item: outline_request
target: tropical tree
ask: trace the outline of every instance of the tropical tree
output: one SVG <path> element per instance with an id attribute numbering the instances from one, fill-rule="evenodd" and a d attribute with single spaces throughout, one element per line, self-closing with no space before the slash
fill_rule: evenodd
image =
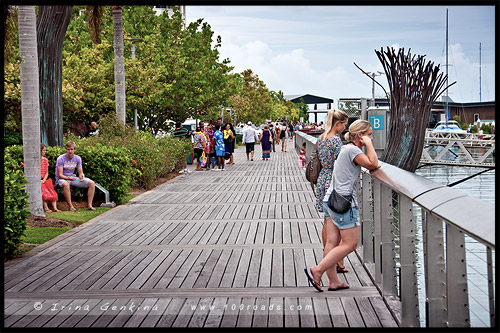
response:
<path id="1" fill-rule="evenodd" d="M 23 142 L 24 168 L 27 181 L 26 190 L 29 196 L 30 203 L 29 208 L 32 215 L 39 216 L 45 216 L 43 211 L 41 191 L 40 168 L 40 118 L 38 56 L 37 51 L 36 19 L 34 6 L 19 6 L 18 18 L 19 34 L 19 51 L 21 60 L 20 69 L 22 122 Z"/>
<path id="2" fill-rule="evenodd" d="M 72 10 L 72 6 L 39 6 L 36 29 L 37 35 L 40 88 L 41 134 L 41 139 L 43 143 L 49 146 L 63 146 L 63 113 L 62 90 L 62 53 L 63 43 L 67 27 L 71 18 Z"/>
<path id="3" fill-rule="evenodd" d="M 242 80 L 242 84 L 234 95 L 229 98 L 228 104 L 237 110 L 238 110 L 239 118 L 245 121 L 249 120 L 255 123 L 259 123 L 263 122 L 267 119 L 270 119 L 272 115 L 272 101 L 265 83 L 259 79 L 258 75 L 253 73 L 252 69 L 247 69 L 241 73 Z"/>
<path id="4" fill-rule="evenodd" d="M 4 9 L 4 64 L 8 63 L 8 60 L 14 48 L 15 43 L 17 38 L 16 34 L 17 26 L 17 9 L 13 6 L 4 6 L 3 11 Z"/>

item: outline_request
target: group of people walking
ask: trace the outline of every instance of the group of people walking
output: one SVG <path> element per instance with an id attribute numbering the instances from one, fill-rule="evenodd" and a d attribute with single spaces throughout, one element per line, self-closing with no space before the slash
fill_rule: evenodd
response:
<path id="1" fill-rule="evenodd" d="M 262 160 L 268 160 L 271 156 L 271 152 L 276 152 L 276 145 L 281 144 L 281 151 L 286 152 L 288 140 L 293 140 L 293 126 L 284 122 L 280 124 L 278 122 L 274 125 L 271 123 L 265 125 L 259 137 L 256 131 L 252 126 L 252 124 L 249 120 L 243 130 L 243 136 L 242 141 L 246 147 L 247 160 L 254 160 L 255 143 L 260 143 L 262 150 Z"/>
<path id="2" fill-rule="evenodd" d="M 348 119 L 347 114 L 341 110 L 330 110 L 327 116 L 324 133 L 317 138 L 317 153 L 322 166 L 315 189 L 316 203 L 316 209 L 324 214 L 324 220 L 322 232 L 322 242 L 324 247 L 323 258 L 316 266 L 303 269 L 311 285 L 318 291 L 323 292 L 320 282 L 325 272 L 329 280 L 328 291 L 334 291 L 350 287 L 339 280 L 338 273 L 347 272 L 343 260 L 347 255 L 355 250 L 358 244 L 360 229 L 360 220 L 356 195 L 357 180 L 363 167 L 369 170 L 378 169 L 378 159 L 372 143 L 372 129 L 370 123 L 365 120 L 356 120 L 350 125 L 345 137 L 347 143 L 343 145 L 340 135 L 345 129 Z M 346 200 L 349 206 L 347 212 L 340 212 L 329 206 L 328 200 L 332 194 Z M 366 154 L 361 150 L 364 146 L 366 150 Z M 346 198 L 351 198 L 350 203 Z"/>
<path id="3" fill-rule="evenodd" d="M 233 155 L 236 142 L 236 135 L 233 127 L 230 122 L 222 126 L 222 119 L 218 118 L 216 122 L 212 122 L 206 125 L 203 121 L 199 123 L 195 131 L 192 135 L 193 141 L 193 158 L 196 159 L 196 171 L 208 170 L 219 171 L 223 171 L 226 165 L 234 165 L 234 159 Z M 177 122 L 173 135 L 175 137 L 184 138 L 189 138 L 190 134 L 188 130 L 182 128 L 181 122 Z M 184 172 L 190 172 L 186 167 Z"/>

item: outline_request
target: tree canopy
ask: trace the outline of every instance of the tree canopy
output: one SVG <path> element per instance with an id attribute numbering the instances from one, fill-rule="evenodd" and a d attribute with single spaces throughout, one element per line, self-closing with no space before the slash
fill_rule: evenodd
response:
<path id="1" fill-rule="evenodd" d="M 180 13 L 176 10 L 170 17 L 167 10 L 157 16 L 152 6 L 123 6 L 124 55 L 126 80 L 126 123 L 133 123 L 134 109 L 138 109 L 138 129 L 148 129 L 154 133 L 167 128 L 167 120 L 182 121 L 190 117 L 201 119 L 217 118 L 224 107 L 231 107 L 239 121 L 251 120 L 256 123 L 278 118 L 298 119 L 300 107 L 283 99 L 275 99 L 263 81 L 250 68 L 238 74 L 233 72 L 229 59 L 220 59 L 221 37 L 215 36 L 209 24 L 200 19 L 185 26 Z M 91 11 L 85 10 L 85 6 L 73 6 L 71 19 L 66 32 L 63 48 L 63 81 L 62 85 L 64 130 L 72 129 L 82 134 L 86 131 L 80 124 L 87 124 L 115 111 L 113 32 L 112 10 L 110 6 L 101 7 L 103 11 L 99 44 L 93 43 L 90 26 L 92 20 Z M 20 124 L 19 56 L 16 39 L 5 66 L 5 104 L 6 116 L 17 121 L 18 129 Z M 135 58 L 132 59 L 132 44 L 135 48 Z"/>

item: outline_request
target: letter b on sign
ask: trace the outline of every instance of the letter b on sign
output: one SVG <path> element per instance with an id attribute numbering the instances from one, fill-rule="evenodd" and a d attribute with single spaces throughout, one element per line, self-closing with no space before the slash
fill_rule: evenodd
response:
<path id="1" fill-rule="evenodd" d="M 369 117 L 369 121 L 371 125 L 373 130 L 384 130 L 384 126 L 385 122 L 384 115 L 370 115 Z"/>

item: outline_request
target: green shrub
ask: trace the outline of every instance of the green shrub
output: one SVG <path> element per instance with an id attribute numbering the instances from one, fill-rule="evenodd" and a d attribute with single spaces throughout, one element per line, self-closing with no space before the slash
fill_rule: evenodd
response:
<path id="1" fill-rule="evenodd" d="M 22 136 L 19 130 L 17 125 L 14 120 L 9 120 L 4 122 L 4 146 L 17 145 L 23 144 L 22 143 Z"/>
<path id="2" fill-rule="evenodd" d="M 79 142 L 84 145 L 101 143 L 109 146 L 122 147 L 127 148 L 130 153 L 130 158 L 135 161 L 134 168 L 139 171 L 135 176 L 135 185 L 148 189 L 152 188 L 156 179 L 164 177 L 170 172 L 177 171 L 184 166 L 184 162 L 192 149 L 189 141 L 170 137 L 156 138 L 147 132 L 141 131 L 135 132 L 129 125 L 125 124 L 119 123 L 114 115 L 109 115 L 99 120 L 99 135 L 83 139 Z"/>
<path id="3" fill-rule="evenodd" d="M 483 134 L 491 134 L 492 132 L 492 128 L 491 124 L 483 124 L 480 129 L 483 131 Z"/>
<path id="4" fill-rule="evenodd" d="M 6 151 L 4 155 L 4 251 L 6 258 L 12 258 L 16 253 L 18 246 L 21 245 L 23 235 L 26 229 L 26 219 L 30 212 L 28 206 L 29 205 L 27 193 L 25 191 L 25 187 L 27 183 L 20 161 L 9 154 L 6 146 Z"/>

